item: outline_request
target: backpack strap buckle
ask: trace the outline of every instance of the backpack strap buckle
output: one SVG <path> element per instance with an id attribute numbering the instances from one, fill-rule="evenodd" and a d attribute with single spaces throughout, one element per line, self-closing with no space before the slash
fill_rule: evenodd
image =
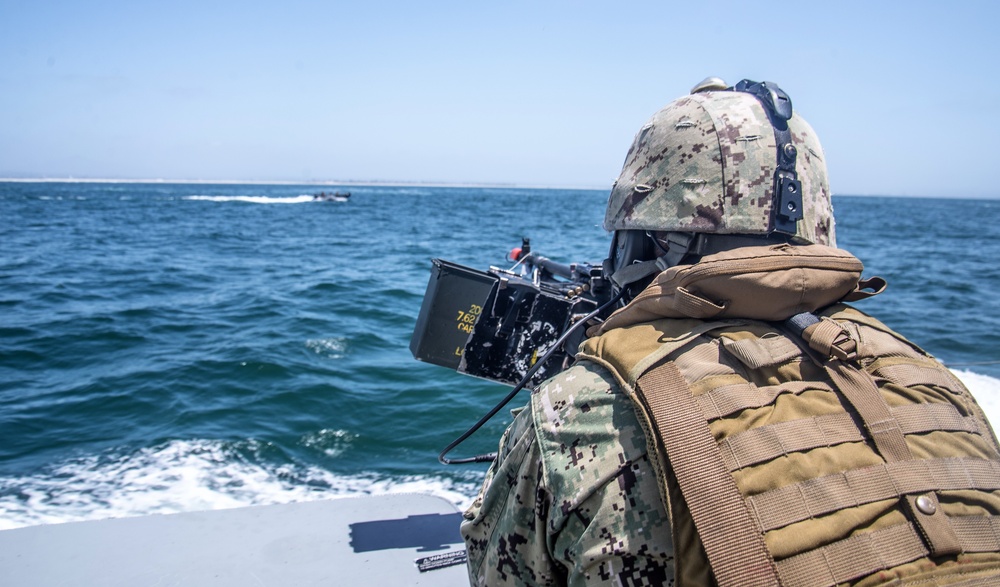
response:
<path id="1" fill-rule="evenodd" d="M 834 320 L 827 318 L 821 318 L 810 312 L 805 312 L 794 316 L 786 320 L 786 324 L 807 342 L 812 349 L 819 352 L 821 356 L 846 362 L 854 361 L 857 357 L 857 342 L 846 328 Z"/>

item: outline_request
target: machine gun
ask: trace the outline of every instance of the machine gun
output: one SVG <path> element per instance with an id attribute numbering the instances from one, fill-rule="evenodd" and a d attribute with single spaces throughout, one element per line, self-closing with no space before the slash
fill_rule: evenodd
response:
<path id="1" fill-rule="evenodd" d="M 562 264 L 532 252 L 529 238 L 523 238 L 521 247 L 513 249 L 507 258 L 515 264 L 509 269 L 491 267 L 484 272 L 434 258 L 431 275 L 410 345 L 411 351 L 416 359 L 451 368 L 465 374 L 511 385 L 519 383 L 547 352 L 552 351 L 551 356 L 531 374 L 528 383 L 536 384 L 565 368 L 584 336 L 584 328 L 576 328 L 567 339 L 559 340 L 565 333 L 611 297 L 601 266 L 584 263 Z"/>
<path id="2" fill-rule="evenodd" d="M 416 359 L 451 368 L 462 373 L 514 386 L 507 396 L 469 429 L 440 453 L 439 462 L 453 464 L 492 461 L 494 454 L 449 460 L 445 455 L 486 423 L 527 384 L 537 384 L 565 368 L 585 335 L 586 325 L 609 310 L 621 296 L 614 297 L 602 267 L 585 263 L 561 264 L 532 252 L 529 239 L 523 238 L 521 247 L 513 249 L 507 258 L 515 264 L 509 270 L 492 267 L 485 272 L 434 258 L 431 275 L 410 345 L 411 351 Z"/>

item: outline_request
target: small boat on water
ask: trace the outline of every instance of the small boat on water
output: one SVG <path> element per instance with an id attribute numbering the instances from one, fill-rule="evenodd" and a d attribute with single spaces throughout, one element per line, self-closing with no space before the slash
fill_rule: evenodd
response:
<path id="1" fill-rule="evenodd" d="M 313 201 L 322 201 L 345 202 L 349 201 L 351 195 L 350 192 L 343 192 L 337 191 L 332 193 L 322 192 L 313 195 Z"/>

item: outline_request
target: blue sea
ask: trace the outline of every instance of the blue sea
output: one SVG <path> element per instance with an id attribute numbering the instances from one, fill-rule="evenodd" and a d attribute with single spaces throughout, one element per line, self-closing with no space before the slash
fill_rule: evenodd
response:
<path id="1" fill-rule="evenodd" d="M 442 466 L 438 452 L 495 404 L 509 389 L 412 359 L 408 345 L 435 256 L 480 269 L 505 264 L 505 255 L 527 235 L 536 251 L 557 261 L 601 261 L 608 250 L 610 236 L 600 227 L 607 191 L 494 188 L 124 183 L 0 182 L 0 529 L 39 524 L 397 492 L 428 492 L 467 506 L 477 490 L 487 465 Z M 835 196 L 839 244 L 865 261 L 867 275 L 880 275 L 890 282 L 885 294 L 858 304 L 951 365 L 998 422 L 1000 409 L 1000 200 L 921 199 Z M 509 418 L 506 409 L 451 456 L 491 452 Z M 311 194 L 321 190 L 351 190 L 349 202 L 313 202 Z"/>

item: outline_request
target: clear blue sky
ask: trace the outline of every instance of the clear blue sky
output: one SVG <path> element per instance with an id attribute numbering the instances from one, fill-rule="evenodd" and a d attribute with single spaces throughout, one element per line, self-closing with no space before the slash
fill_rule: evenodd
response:
<path id="1" fill-rule="evenodd" d="M 222 1 L 94 1 L 0 0 L 0 177 L 36 177 L 469 182 L 608 188 L 617 175 L 633 136 L 651 114 L 710 74 L 734 83 L 743 77 L 777 81 L 821 136 L 836 194 L 995 197 L 1000 105 L 998 2 L 767 2 L 657 2 L 509 1 L 504 2 L 300 1 L 266 3 Z"/>

